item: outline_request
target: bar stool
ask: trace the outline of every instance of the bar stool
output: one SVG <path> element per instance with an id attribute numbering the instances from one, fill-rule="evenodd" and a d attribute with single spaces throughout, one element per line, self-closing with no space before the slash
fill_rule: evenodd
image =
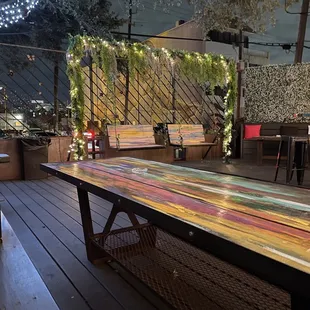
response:
<path id="1" fill-rule="evenodd" d="M 279 168 L 286 168 L 286 183 L 289 184 L 292 179 L 295 170 L 297 174 L 297 179 L 298 185 L 302 185 L 304 177 L 304 173 L 307 161 L 308 147 L 308 137 L 296 136 L 281 136 L 277 158 L 276 167 L 276 171 L 274 181 L 276 182 L 277 180 Z M 287 143 L 287 160 L 285 166 L 280 166 L 281 161 L 281 157 L 283 156 L 284 147 L 284 143 Z"/>

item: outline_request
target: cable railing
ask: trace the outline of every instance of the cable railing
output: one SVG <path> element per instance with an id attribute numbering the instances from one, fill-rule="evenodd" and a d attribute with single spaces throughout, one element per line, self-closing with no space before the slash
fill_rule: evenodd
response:
<path id="1" fill-rule="evenodd" d="M 84 76 L 84 120 L 85 130 L 92 129 L 99 135 L 103 133 L 105 124 L 150 124 L 154 126 L 158 124 L 173 123 L 185 124 L 198 123 L 203 124 L 210 128 L 215 127 L 218 122 L 215 118 L 220 118 L 223 113 L 223 98 L 206 93 L 206 87 L 186 77 L 182 72 L 174 71 L 172 67 L 163 64 L 160 73 L 150 64 L 145 72 L 139 72 L 137 67 L 135 78 L 130 80 L 127 92 L 126 89 L 126 72 L 120 72 L 115 78 L 112 86 L 108 83 L 102 70 L 94 65 L 82 61 Z M 71 134 L 74 130 L 75 115 L 72 109 L 70 97 L 70 85 L 66 70 L 66 62 L 65 51 L 43 49 L 34 47 L 0 43 L 0 124 L 5 124 L 5 128 L 18 131 L 14 123 L 19 123 L 24 130 L 29 130 L 33 127 L 39 128 L 43 131 L 53 131 L 56 135 Z M 10 122 L 4 117 L 5 113 L 14 115 L 15 110 L 22 115 L 22 121 Z M 22 64 L 14 63 L 8 63 L 9 54 L 17 55 Z"/>

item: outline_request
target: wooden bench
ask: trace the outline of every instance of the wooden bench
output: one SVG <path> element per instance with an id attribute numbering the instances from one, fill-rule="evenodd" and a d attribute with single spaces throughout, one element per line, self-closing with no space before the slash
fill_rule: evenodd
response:
<path id="1" fill-rule="evenodd" d="M 111 158 L 123 156 L 152 160 L 162 162 L 171 163 L 173 160 L 173 150 L 163 145 L 156 144 L 155 140 L 153 127 L 150 125 L 107 125 L 107 139 L 105 139 L 104 158 Z"/>
<path id="2" fill-rule="evenodd" d="M 246 160 L 251 160 L 256 159 L 258 165 L 262 164 L 264 160 L 276 160 L 277 156 L 280 139 L 280 129 L 287 127 L 298 127 L 297 136 L 308 136 L 308 123 L 265 123 L 260 124 L 256 123 L 245 123 L 241 128 L 241 149 L 240 153 L 242 158 Z M 244 139 L 244 125 L 261 125 L 260 136 L 258 137 L 254 137 L 251 139 Z"/>
<path id="3" fill-rule="evenodd" d="M 42 169 L 76 186 L 78 194 L 83 226 L 87 256 L 92 263 L 106 263 L 113 260 L 120 264 L 163 298 L 176 309 L 256 309 L 299 310 L 310 309 L 309 287 L 310 283 L 310 215 L 309 190 L 247 179 L 130 158 L 116 158 L 108 160 L 97 160 L 74 163 L 42 164 Z M 103 232 L 94 233 L 89 200 L 89 192 L 113 203 L 113 207 Z M 114 221 L 119 213 L 127 214 L 133 226 L 124 228 L 113 228 Z"/>
<path id="4" fill-rule="evenodd" d="M 168 124 L 167 127 L 168 131 L 169 143 L 171 147 L 186 149 L 185 156 L 181 159 L 194 160 L 201 160 L 211 147 L 219 145 L 218 143 L 213 141 L 211 142 L 207 142 L 205 136 L 203 126 L 200 124 Z"/>

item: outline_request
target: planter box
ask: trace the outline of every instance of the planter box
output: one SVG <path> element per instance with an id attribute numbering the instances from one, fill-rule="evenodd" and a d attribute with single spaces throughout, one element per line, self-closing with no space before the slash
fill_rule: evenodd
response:
<path id="1" fill-rule="evenodd" d="M 67 160 L 68 155 L 69 147 L 72 142 L 72 137 L 51 137 L 51 143 L 48 150 L 48 162 L 52 163 L 53 162 L 66 162 Z"/>
<path id="2" fill-rule="evenodd" d="M 23 175 L 22 170 L 22 159 L 19 139 L 0 139 L 0 153 L 8 154 L 10 157 L 10 163 L 1 164 L 0 169 L 0 181 L 11 180 L 21 180 Z M 72 137 L 51 137 L 51 144 L 48 149 L 48 162 L 63 162 L 67 161 L 69 147 L 72 141 Z"/>
<path id="3" fill-rule="evenodd" d="M 0 139 L 0 153 L 8 154 L 10 157 L 10 161 L 9 163 L 5 163 L 0 165 L 0 181 L 11 180 L 21 180 L 22 176 L 21 171 L 21 159 L 22 161 L 19 142 L 17 139 Z"/>

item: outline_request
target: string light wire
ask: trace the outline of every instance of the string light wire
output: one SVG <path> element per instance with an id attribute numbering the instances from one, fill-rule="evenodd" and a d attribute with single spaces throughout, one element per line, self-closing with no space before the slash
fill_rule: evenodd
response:
<path id="1" fill-rule="evenodd" d="M 11 1 L 0 4 L 0 28 L 7 28 L 11 25 L 23 19 L 28 16 L 29 12 L 37 5 L 39 1 L 37 0 L 14 0 L 16 1 Z"/>
<path id="2" fill-rule="evenodd" d="M 171 36 L 158 35 L 146 34 L 133 33 L 130 35 L 137 37 L 153 38 L 164 39 L 180 40 L 191 41 L 197 41 L 201 42 L 208 41 L 213 42 L 210 40 L 206 39 L 206 40 L 198 38 L 179 37 Z M 293 47 L 297 45 L 294 41 L 294 43 L 268 42 L 255 42 L 249 41 L 248 43 L 250 44 L 257 45 L 273 47 L 281 47 L 289 45 L 289 46 Z M 125 32 L 119 32 L 113 31 L 110 33 L 118 35 L 127 35 L 127 33 Z M 242 43 L 246 43 L 244 42 L 234 42 L 237 44 Z"/>
<path id="3" fill-rule="evenodd" d="M 207 40 L 200 39 L 196 38 L 190 38 L 174 37 L 157 35 L 137 34 L 133 33 L 132 36 L 152 38 L 167 39 L 179 40 L 198 41 L 202 42 Z M 297 45 L 296 43 L 284 43 L 276 42 L 272 43 L 268 42 L 256 42 L 248 41 L 249 44 L 265 46 L 274 47 L 278 47 L 289 46 L 293 47 Z M 47 51 L 51 51 L 59 53 L 63 53 L 66 54 L 67 52 L 63 50 L 58 50 L 41 48 L 32 46 L 28 46 L 15 44 L 5 43 L 0 43 L 0 46 L 21 47 L 19 48 L 31 48 L 36 50 Z M 127 33 L 123 32 L 111 32 L 112 34 L 123 35 L 127 35 Z M 303 46 L 308 49 L 310 48 L 310 47 L 305 45 Z M 246 43 L 244 42 L 234 42 L 237 43 Z M 4 33 L 1 35 L 5 35 Z"/>

